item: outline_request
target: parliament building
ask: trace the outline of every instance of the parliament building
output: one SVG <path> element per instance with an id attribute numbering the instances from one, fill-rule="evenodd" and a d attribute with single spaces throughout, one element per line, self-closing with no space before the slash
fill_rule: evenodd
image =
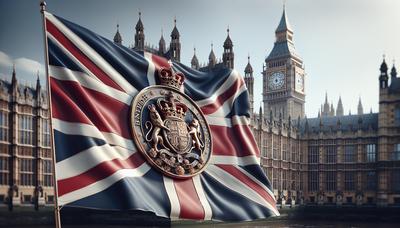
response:
<path id="1" fill-rule="evenodd" d="M 376 80 L 371 82 L 379 86 L 379 113 L 365 113 L 360 99 L 356 114 L 345 115 L 341 97 L 336 107 L 328 102 L 327 96 L 316 118 L 306 118 L 305 113 L 306 87 L 306 75 L 303 61 L 294 46 L 294 34 L 284 9 L 281 19 L 275 32 L 276 39 L 271 51 L 265 60 L 262 74 L 263 84 L 263 105 L 258 112 L 254 110 L 254 77 L 250 59 L 244 70 L 244 78 L 249 94 L 251 127 L 261 152 L 261 164 L 272 184 L 277 201 L 282 207 L 298 205 L 370 206 L 385 207 L 400 205 L 400 81 L 394 65 L 389 69 L 384 59 L 381 65 Z M 12 71 L 11 81 L 0 80 L 0 203 L 11 208 L 16 205 L 28 205 L 37 207 L 54 202 L 51 171 L 50 133 L 48 119 L 48 99 L 38 80 L 35 88 L 18 84 L 15 67 Z M 139 13 L 139 19 L 136 25 L 133 49 L 147 51 L 179 62 L 181 50 L 180 34 L 175 23 L 168 48 L 162 34 L 158 47 L 146 44 L 143 22 Z M 191 61 L 191 67 L 201 71 L 210 71 L 220 67 L 234 68 L 234 58 L 233 43 L 228 32 L 221 61 L 216 59 L 212 46 L 207 64 L 200 64 L 195 52 Z M 122 45 L 122 37 L 117 27 L 114 42 Z"/>

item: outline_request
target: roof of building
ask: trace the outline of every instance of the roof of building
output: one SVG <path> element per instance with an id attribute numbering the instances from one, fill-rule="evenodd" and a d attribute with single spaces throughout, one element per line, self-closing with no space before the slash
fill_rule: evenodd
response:
<path id="1" fill-rule="evenodd" d="M 300 131 L 303 135 L 307 130 L 310 132 L 314 131 L 318 132 L 341 131 L 353 131 L 359 129 L 366 130 L 370 129 L 377 130 L 378 128 L 378 113 L 371 113 L 367 114 L 356 115 L 336 116 L 329 116 L 317 118 L 312 118 L 304 119 L 300 120 Z"/>
<path id="2" fill-rule="evenodd" d="M 115 43 L 121 43 L 122 41 L 122 37 L 119 32 L 119 26 L 117 23 L 117 31 L 115 35 L 113 40 L 114 40 Z"/>
<path id="3" fill-rule="evenodd" d="M 301 60 L 301 58 L 300 56 L 295 49 L 293 43 L 286 40 L 287 41 L 275 42 L 274 46 L 272 50 L 266 58 L 266 60 L 279 59 L 279 58 L 290 57 L 294 57 Z"/>
<path id="4" fill-rule="evenodd" d="M 248 62 L 245 68 L 245 73 L 252 73 L 253 71 L 253 69 L 250 63 L 250 56 L 248 56 Z"/>

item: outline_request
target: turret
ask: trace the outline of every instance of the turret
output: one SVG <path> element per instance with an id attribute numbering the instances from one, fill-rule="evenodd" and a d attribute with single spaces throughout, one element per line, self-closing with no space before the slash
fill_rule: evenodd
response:
<path id="1" fill-rule="evenodd" d="M 114 40 L 113 38 L 114 43 L 120 44 L 121 46 L 122 42 L 122 38 L 119 32 L 119 24 L 117 24 L 117 30 L 115 35 L 114 36 Z"/>
<path id="2" fill-rule="evenodd" d="M 174 20 L 174 27 L 171 33 L 170 52 L 170 56 L 171 60 L 178 62 L 180 62 L 181 45 L 180 40 L 180 34 L 176 26 L 176 17 Z"/>
<path id="3" fill-rule="evenodd" d="M 194 52 L 191 62 L 191 67 L 194 69 L 198 70 L 199 68 L 199 63 L 198 59 L 196 55 L 196 48 L 194 48 Z"/>
<path id="4" fill-rule="evenodd" d="M 394 62 L 393 65 L 391 69 L 390 76 L 391 74 L 391 83 L 396 79 L 397 75 L 397 71 L 395 67 Z"/>
<path id="5" fill-rule="evenodd" d="M 357 110 L 357 114 L 360 115 L 364 114 L 363 113 L 363 108 L 361 100 L 361 96 L 359 99 Z"/>
<path id="6" fill-rule="evenodd" d="M 232 69 L 234 68 L 234 58 L 233 47 L 233 43 L 230 37 L 229 31 L 230 31 L 228 27 L 227 32 L 227 37 L 225 41 L 224 42 L 223 49 L 224 47 L 223 60 L 224 66 L 229 68 Z"/>
<path id="7" fill-rule="evenodd" d="M 163 36 L 163 32 L 161 29 L 161 37 L 159 42 L 159 46 L 158 53 L 160 56 L 164 55 L 164 54 L 166 51 L 166 44 Z"/>
<path id="8" fill-rule="evenodd" d="M 253 106 L 254 104 L 254 84 L 253 69 L 250 63 L 250 56 L 248 56 L 248 63 L 245 69 L 244 74 L 245 72 L 245 76 L 244 78 L 247 89 L 248 90 L 250 107 L 250 115 L 252 115 L 254 110 Z"/>
<path id="9" fill-rule="evenodd" d="M 139 19 L 136 25 L 135 30 L 136 30 L 135 37 L 134 36 L 135 43 L 134 48 L 138 50 L 144 50 L 145 38 L 144 31 L 144 27 L 141 18 L 141 12 L 139 12 Z"/>
<path id="10" fill-rule="evenodd" d="M 379 79 L 380 85 L 380 89 L 386 89 L 388 86 L 388 68 L 384 58 L 383 57 L 383 61 L 380 67 L 380 74 Z"/>

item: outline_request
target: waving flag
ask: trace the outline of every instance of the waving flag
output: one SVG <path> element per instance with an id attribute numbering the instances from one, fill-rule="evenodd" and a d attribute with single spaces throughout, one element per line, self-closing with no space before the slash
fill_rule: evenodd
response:
<path id="1" fill-rule="evenodd" d="M 135 51 L 112 42 L 82 27 L 45 11 L 46 34 L 48 45 L 52 114 L 59 205 L 99 209 L 120 210 L 140 210 L 153 212 L 158 216 L 182 219 L 237 221 L 251 220 L 278 215 L 270 184 L 260 166 L 260 154 L 248 124 L 248 97 L 243 78 L 234 70 L 222 69 L 210 72 L 202 72 L 194 70 L 179 63 L 170 63 L 165 59 L 149 53 Z M 171 68 L 176 72 L 181 72 L 186 77 L 183 90 L 200 108 L 209 125 L 212 137 L 212 150 L 209 162 L 204 171 L 190 178 L 180 179 L 168 177 L 149 164 L 134 142 L 130 128 L 130 112 L 132 101 L 138 93 L 148 86 L 157 84 L 156 74 L 162 68 Z"/>

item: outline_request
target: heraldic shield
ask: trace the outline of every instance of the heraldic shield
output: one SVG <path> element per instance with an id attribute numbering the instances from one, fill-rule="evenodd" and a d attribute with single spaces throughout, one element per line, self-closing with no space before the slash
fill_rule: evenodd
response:
<path id="1" fill-rule="evenodd" d="M 145 88 L 134 98 L 131 108 L 131 127 L 134 140 L 138 149 L 145 157 L 150 164 L 164 174 L 174 178 L 184 179 L 198 174 L 202 172 L 206 166 L 211 156 L 212 147 L 210 130 L 206 120 L 201 110 L 190 97 L 179 91 L 184 81 L 184 75 L 181 73 L 174 73 L 172 70 L 163 68 L 158 71 L 158 80 L 161 85 L 150 86 Z"/>

